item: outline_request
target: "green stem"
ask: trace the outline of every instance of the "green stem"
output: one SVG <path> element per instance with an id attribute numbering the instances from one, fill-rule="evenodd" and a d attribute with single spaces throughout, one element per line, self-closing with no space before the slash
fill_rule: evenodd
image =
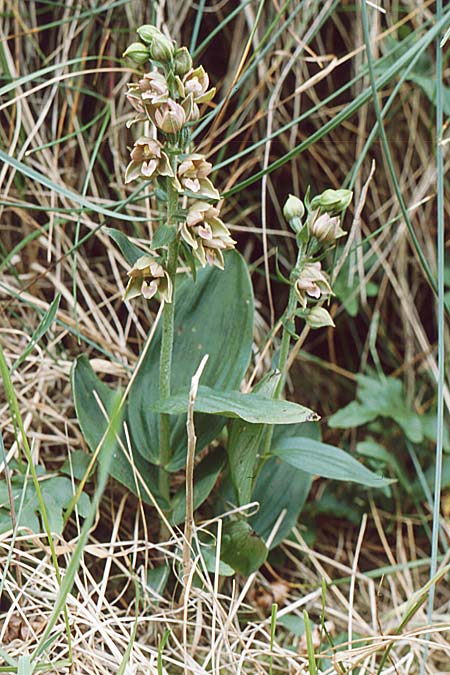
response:
<path id="1" fill-rule="evenodd" d="M 278 369 L 281 373 L 280 379 L 274 393 L 274 399 L 280 399 L 283 392 L 287 375 L 286 369 L 289 353 L 291 338 L 290 334 L 286 327 L 285 323 L 294 318 L 294 314 L 297 307 L 297 301 L 294 284 L 296 276 L 302 267 L 304 257 L 303 246 L 299 244 L 299 248 L 296 265 L 291 275 L 291 284 L 288 302 L 284 315 L 285 321 L 283 326 L 283 330 L 278 365 Z M 267 427 L 262 458 L 263 464 L 269 458 L 274 428 L 273 425 Z M 260 468 L 263 468 L 261 463 Z"/>
<path id="2" fill-rule="evenodd" d="M 171 381 L 172 359 L 174 337 L 175 291 L 176 276 L 178 253 L 178 242 L 176 238 L 169 246 L 167 265 L 167 271 L 172 282 L 173 290 L 171 303 L 165 303 L 163 311 L 162 341 L 161 345 L 160 360 L 159 395 L 161 399 L 169 398 L 171 391 Z M 159 481 L 159 486 L 161 494 L 165 499 L 170 500 L 170 475 L 166 468 L 171 459 L 170 432 L 170 415 L 161 412 L 159 419 L 160 458 Z M 173 215 L 176 209 L 178 197 L 175 188 L 171 187 L 168 195 L 167 226 L 173 226 Z"/>

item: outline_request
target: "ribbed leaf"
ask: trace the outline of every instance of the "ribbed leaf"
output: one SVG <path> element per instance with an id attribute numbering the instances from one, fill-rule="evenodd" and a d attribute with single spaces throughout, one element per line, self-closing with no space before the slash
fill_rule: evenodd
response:
<path id="1" fill-rule="evenodd" d="M 281 459 L 292 466 L 308 473 L 337 480 L 349 481 L 376 488 L 384 487 L 396 481 L 383 478 L 372 472 L 346 452 L 339 448 L 319 441 L 303 437 L 293 437 L 281 440 L 272 446 L 272 452 Z"/>
<path id="2" fill-rule="evenodd" d="M 253 331 L 253 294 L 246 264 L 238 252 L 232 251 L 225 256 L 225 271 L 210 267 L 199 271 L 195 282 L 190 278 L 184 280 L 176 290 L 175 337 L 172 366 L 172 391 L 188 388 L 203 356 L 209 353 L 209 359 L 202 375 L 202 383 L 219 391 L 233 390 L 239 387 L 250 360 Z M 129 394 L 128 417 L 134 445 L 146 460 L 158 465 L 159 459 L 158 414 L 151 410 L 151 404 L 159 400 L 159 356 L 161 344 L 161 329 L 159 325 Z M 187 445 L 184 415 L 172 421 L 171 445 L 173 452 L 172 462 L 167 468 L 173 472 L 184 466 Z M 202 449 L 219 433 L 225 422 L 224 418 L 215 418 L 196 415 L 195 422 L 198 450 Z"/>
<path id="3" fill-rule="evenodd" d="M 107 426 L 107 421 L 100 407 L 94 394 L 95 391 L 107 412 L 111 412 L 116 393 L 104 383 L 98 379 L 91 367 L 86 356 L 82 355 L 74 363 L 71 374 L 72 390 L 76 412 L 80 427 L 90 449 L 94 452 L 102 438 Z M 110 475 L 124 485 L 134 493 L 138 493 L 134 471 L 128 459 L 118 444 L 110 469 Z M 136 469 L 164 509 L 168 506 L 161 497 L 156 482 L 156 469 L 142 458 L 138 453 L 134 451 L 133 462 Z M 150 502 L 144 490 L 140 485 L 140 493 L 144 501 Z M 99 461 L 103 460 L 100 452 Z"/>
<path id="4" fill-rule="evenodd" d="M 279 424 L 291 424 L 317 420 L 318 416 L 313 411 L 298 404 L 283 400 L 274 400 L 261 395 L 252 393 L 244 394 L 239 391 L 217 392 L 208 386 L 200 385 L 198 391 L 195 402 L 194 411 L 207 414 L 222 415 L 231 418 L 237 418 L 255 424 L 265 423 L 274 425 Z M 157 402 L 151 406 L 151 410 L 176 415 L 187 412 L 189 393 L 186 389 L 183 393 L 176 394 L 167 399 Z"/>

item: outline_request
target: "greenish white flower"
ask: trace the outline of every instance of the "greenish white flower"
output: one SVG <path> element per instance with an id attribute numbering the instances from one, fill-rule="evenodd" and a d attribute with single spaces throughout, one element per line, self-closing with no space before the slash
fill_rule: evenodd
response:
<path id="1" fill-rule="evenodd" d="M 193 204 L 187 213 L 186 220 L 180 227 L 180 233 L 182 238 L 192 249 L 194 255 L 204 268 L 207 264 L 214 265 L 223 270 L 224 264 L 223 251 L 234 248 L 236 242 L 233 240 L 227 227 L 219 217 L 220 209 L 205 202 L 199 201 Z"/>
<path id="2" fill-rule="evenodd" d="M 218 192 L 212 183 L 207 177 L 210 173 L 212 169 L 212 164 L 206 161 L 204 155 L 194 153 L 185 156 L 179 166 L 177 172 L 177 176 L 182 189 L 187 190 L 204 198 L 219 200 L 220 196 Z"/>
<path id="3" fill-rule="evenodd" d="M 310 234 L 323 244 L 333 244 L 339 238 L 347 234 L 340 226 L 340 216 L 330 216 L 328 212 L 323 214 L 314 219 L 309 226 Z"/>
<path id="4" fill-rule="evenodd" d="M 306 262 L 299 274 L 294 285 L 298 301 L 304 309 L 307 305 L 307 296 L 318 299 L 327 297 L 333 293 L 327 277 L 326 273 L 322 271 L 320 262 Z"/>
<path id="5" fill-rule="evenodd" d="M 172 99 L 168 99 L 167 102 L 163 103 L 154 111 L 153 116 L 154 122 L 157 127 L 166 133 L 170 134 L 174 134 L 182 129 L 186 122 L 186 115 L 183 107 Z"/>
<path id="6" fill-rule="evenodd" d="M 138 259 L 128 273 L 129 281 L 123 299 L 128 300 L 141 295 L 148 300 L 154 297 L 158 291 L 163 300 L 168 303 L 172 303 L 172 297 L 173 289 L 172 282 L 168 273 L 153 255 L 144 255 Z"/>
<path id="7" fill-rule="evenodd" d="M 154 139 L 143 136 L 136 141 L 131 152 L 131 162 L 128 164 L 125 175 L 125 184 L 140 178 L 150 179 L 159 175 L 175 177 L 168 157 L 164 151 L 162 145 Z"/>

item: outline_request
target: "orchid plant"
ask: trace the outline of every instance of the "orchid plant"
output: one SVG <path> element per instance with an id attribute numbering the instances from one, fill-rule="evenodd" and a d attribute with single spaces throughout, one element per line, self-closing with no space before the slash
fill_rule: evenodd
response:
<path id="1" fill-rule="evenodd" d="M 303 200 L 290 195 L 282 211 L 297 240 L 297 259 L 288 278 L 279 278 L 289 285 L 289 298 L 282 320 L 282 335 L 277 357 L 277 368 L 264 376 L 249 394 L 239 390 L 251 361 L 253 342 L 253 292 L 246 262 L 234 249 L 236 244 L 221 216 L 222 199 L 211 178 L 214 166 L 193 147 L 192 132 L 216 93 L 203 66 L 195 67 L 187 47 L 179 47 L 155 26 L 145 25 L 138 28 L 139 41 L 130 45 L 124 54 L 138 66 L 149 65 L 137 81 L 129 84 L 126 95 L 134 113 L 127 126 L 140 126 L 125 172 L 125 183 L 149 182 L 156 208 L 164 214 L 145 251 L 118 230 L 107 229 L 130 263 L 124 300 L 162 302 L 162 322 L 151 334 L 128 391 L 122 429 L 110 474 L 146 501 L 156 502 L 174 525 L 185 518 L 186 487 L 175 490 L 173 476 L 185 467 L 188 442 L 185 421 L 189 406 L 189 384 L 204 354 L 210 355 L 195 400 L 195 427 L 198 457 L 194 477 L 193 506 L 198 509 L 214 490 L 216 509 L 258 501 L 260 511 L 249 521 L 232 517 L 224 528 L 222 559 L 234 570 L 246 574 L 260 566 L 268 553 L 264 541 L 270 535 L 271 546 L 279 542 L 295 524 L 310 488 L 313 474 L 358 482 L 375 487 L 387 484 L 342 450 L 322 443 L 315 412 L 283 398 L 291 342 L 297 338 L 297 321 L 304 321 L 313 330 L 335 325 L 327 308 L 333 294 L 330 278 L 323 266 L 327 251 L 345 234 L 340 224 L 352 197 L 351 191 L 329 189 L 311 199 L 307 193 Z M 79 424 L 93 453 L 100 448 L 113 396 L 111 389 L 97 378 L 84 355 L 75 362 L 71 378 Z"/>

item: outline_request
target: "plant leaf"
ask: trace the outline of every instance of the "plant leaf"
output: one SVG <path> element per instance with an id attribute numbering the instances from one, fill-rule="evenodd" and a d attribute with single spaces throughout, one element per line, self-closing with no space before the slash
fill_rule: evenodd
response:
<path id="1" fill-rule="evenodd" d="M 83 434 L 91 451 L 95 451 L 102 438 L 107 426 L 107 421 L 93 393 L 96 392 L 106 411 L 111 412 L 116 393 L 100 380 L 96 376 L 86 356 L 82 354 L 73 364 L 71 376 L 73 397 L 78 420 Z M 134 472 L 129 460 L 117 443 L 110 469 L 110 475 L 131 490 L 135 494 L 139 493 Z M 133 456 L 134 466 L 163 508 L 167 508 L 168 504 L 161 496 L 156 481 L 156 468 L 144 460 L 138 453 L 134 451 Z M 151 503 L 145 491 L 141 485 L 139 492 L 144 501 Z M 100 452 L 98 461 L 102 462 L 102 450 Z"/>
<path id="2" fill-rule="evenodd" d="M 250 502 L 255 477 L 256 463 L 258 452 L 261 446 L 266 428 L 264 424 L 252 424 L 240 419 L 235 419 L 229 422 L 229 431 L 227 449 L 229 464 L 230 477 L 236 492 L 238 505 L 243 505 Z M 254 388 L 252 392 L 272 398 L 281 375 L 279 371 L 273 371 L 266 376 Z"/>
<path id="3" fill-rule="evenodd" d="M 221 558 L 225 563 L 229 565 L 238 573 L 247 576 L 258 569 L 266 561 L 268 550 L 262 539 L 256 534 L 248 523 L 242 520 L 229 522 L 224 528 L 222 537 Z"/>
<path id="4" fill-rule="evenodd" d="M 384 487 L 396 481 L 383 478 L 372 472 L 346 452 L 339 448 L 316 440 L 303 437 L 293 437 L 291 438 L 283 439 L 273 445 L 272 452 L 290 465 L 309 473 L 337 480 L 349 481 L 376 488 Z"/>
<path id="5" fill-rule="evenodd" d="M 268 538 L 277 520 L 282 512 L 287 511 L 271 544 L 271 549 L 277 546 L 289 533 L 296 523 L 309 493 L 312 482 L 312 475 L 294 467 L 282 461 L 275 456 L 266 461 L 257 477 L 252 495 L 252 501 L 257 501 L 260 505 L 259 510 L 249 521 L 253 528 L 264 540 Z M 320 428 L 318 424 L 312 423 L 303 423 L 305 424 L 275 427 L 272 442 L 272 447 L 283 439 L 302 435 L 308 438 L 320 439 Z"/>
<path id="6" fill-rule="evenodd" d="M 222 415 L 231 418 L 238 418 L 251 423 L 282 424 L 291 424 L 317 420 L 319 419 L 315 412 L 296 403 L 283 400 L 276 400 L 254 393 L 244 394 L 239 391 L 218 392 L 208 386 L 200 385 L 198 391 L 195 402 L 194 411 L 207 414 Z M 185 392 L 176 394 L 164 400 L 154 403 L 151 407 L 154 411 L 172 414 L 181 414 L 188 411 L 188 391 Z"/>
<path id="7" fill-rule="evenodd" d="M 225 255 L 225 271 L 210 267 L 199 271 L 196 282 L 187 277 L 176 287 L 175 336 L 172 364 L 172 391 L 190 387 L 191 379 L 205 353 L 210 355 L 202 376 L 202 383 L 220 391 L 225 391 L 238 388 L 249 364 L 253 337 L 253 293 L 246 263 L 237 252 L 231 251 Z M 158 326 L 129 394 L 128 405 L 128 418 L 134 446 L 147 462 L 159 464 L 159 415 L 150 409 L 151 403 L 159 399 L 159 357 L 161 345 L 161 326 Z M 187 446 L 184 414 L 181 418 L 172 420 L 171 443 L 173 454 L 172 460 L 167 469 L 175 472 L 184 466 Z M 224 418 L 196 415 L 195 420 L 197 447 L 199 451 L 218 435 L 225 422 Z"/>
<path id="8" fill-rule="evenodd" d="M 139 247 L 130 241 L 129 237 L 121 231 L 114 228 L 104 227 L 103 231 L 111 237 L 117 245 L 125 258 L 131 267 L 142 256 L 146 255 L 147 251 Z"/>

